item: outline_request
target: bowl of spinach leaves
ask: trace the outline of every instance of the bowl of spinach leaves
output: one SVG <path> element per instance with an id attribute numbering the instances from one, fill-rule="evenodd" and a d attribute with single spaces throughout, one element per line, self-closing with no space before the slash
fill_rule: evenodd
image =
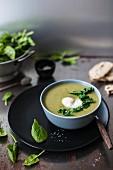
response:
<path id="1" fill-rule="evenodd" d="M 20 32 L 8 33 L 7 32 L 0 35 L 0 82 L 4 82 L 10 80 L 16 76 L 19 73 L 22 62 L 24 60 L 30 56 L 34 53 L 34 50 L 29 49 L 33 46 L 35 46 L 35 42 L 33 41 L 32 37 L 31 37 L 34 32 L 33 31 L 27 32 L 27 30 L 24 30 Z"/>

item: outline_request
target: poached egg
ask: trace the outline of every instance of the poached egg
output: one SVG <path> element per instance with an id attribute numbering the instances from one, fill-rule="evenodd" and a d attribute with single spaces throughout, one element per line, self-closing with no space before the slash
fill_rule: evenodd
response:
<path id="1" fill-rule="evenodd" d="M 76 100 L 71 97 L 66 97 L 62 99 L 62 103 L 65 107 L 70 108 L 76 108 L 82 106 L 82 101 L 80 99 L 76 99 Z"/>

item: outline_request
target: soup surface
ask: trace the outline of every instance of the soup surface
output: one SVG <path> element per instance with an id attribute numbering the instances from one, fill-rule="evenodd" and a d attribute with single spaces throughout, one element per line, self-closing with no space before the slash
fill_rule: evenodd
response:
<path id="1" fill-rule="evenodd" d="M 58 110 L 61 108 L 67 109 L 62 103 L 62 99 L 66 97 L 70 97 L 74 99 L 75 100 L 79 99 L 78 98 L 78 96 L 71 94 L 68 93 L 74 91 L 79 91 L 85 89 L 83 88 L 87 88 L 87 87 L 82 85 L 71 83 L 66 83 L 68 84 L 63 84 L 55 86 L 46 92 L 43 98 L 43 101 L 44 105 L 47 109 L 48 110 L 53 113 L 58 115 L 63 116 L 63 114 L 62 113 L 58 113 Z M 89 113 L 96 109 L 98 105 L 99 101 L 98 97 L 95 92 L 91 92 L 87 94 L 90 97 L 95 101 L 95 103 L 91 103 L 89 107 L 86 109 L 84 109 L 78 112 L 73 113 L 73 116 L 81 116 Z"/>

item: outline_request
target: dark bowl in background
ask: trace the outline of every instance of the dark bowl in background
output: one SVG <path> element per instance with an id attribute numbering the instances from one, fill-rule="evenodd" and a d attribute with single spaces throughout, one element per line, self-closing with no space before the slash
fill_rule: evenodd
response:
<path id="1" fill-rule="evenodd" d="M 55 62 L 53 60 L 49 59 L 41 59 L 37 61 L 36 61 L 35 65 L 35 69 L 38 74 L 41 78 L 47 78 L 51 77 L 54 72 L 55 68 Z"/>

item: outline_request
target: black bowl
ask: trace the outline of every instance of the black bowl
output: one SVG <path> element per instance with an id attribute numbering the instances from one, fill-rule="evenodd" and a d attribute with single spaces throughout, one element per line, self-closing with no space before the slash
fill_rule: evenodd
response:
<path id="1" fill-rule="evenodd" d="M 55 68 L 55 62 L 53 60 L 47 59 L 43 59 L 36 61 L 35 66 L 36 71 L 41 78 L 47 78 L 51 77 L 54 72 Z"/>

